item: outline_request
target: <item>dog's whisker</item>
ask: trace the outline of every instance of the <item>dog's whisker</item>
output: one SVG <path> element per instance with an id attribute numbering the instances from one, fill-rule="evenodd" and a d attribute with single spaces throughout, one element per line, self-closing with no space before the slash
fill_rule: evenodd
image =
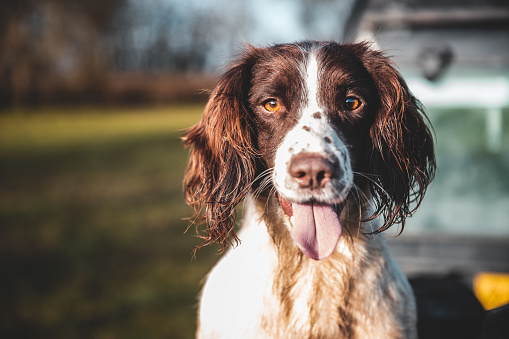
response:
<path id="1" fill-rule="evenodd" d="M 266 208 L 269 208 L 269 203 L 271 199 L 271 196 L 274 196 L 274 199 L 277 199 L 277 191 L 275 187 L 273 186 L 270 190 L 268 196 L 268 198 L 266 202 Z M 277 205 L 276 204 L 272 206 L 274 212 L 275 211 L 277 210 Z"/>
<path id="2" fill-rule="evenodd" d="M 353 188 L 354 199 L 358 202 L 356 203 L 358 211 L 357 222 L 357 236 L 359 236 L 359 234 L 361 227 L 362 209 L 362 205 L 361 198 L 359 193 L 360 191 L 357 186 L 358 185 L 354 185 Z"/>
<path id="3" fill-rule="evenodd" d="M 259 186 L 254 190 L 253 195 L 254 198 L 258 198 L 258 197 L 272 182 L 272 178 L 271 178 L 273 170 L 274 169 L 270 168 L 262 172 L 251 182 L 251 186 L 253 186 L 255 182 L 259 182 Z"/>
<path id="4" fill-rule="evenodd" d="M 386 189 L 377 182 L 376 179 L 372 178 L 373 175 L 365 174 L 366 173 L 356 172 L 354 171 L 353 173 L 362 177 L 366 179 L 372 183 L 380 189 L 386 196 L 390 196 Z"/>
<path id="5" fill-rule="evenodd" d="M 253 191 L 253 196 L 256 198 L 258 198 L 260 194 L 261 194 L 265 191 L 267 187 L 272 184 L 272 181 L 270 177 L 267 177 L 260 182 L 260 184 L 254 192 Z"/>

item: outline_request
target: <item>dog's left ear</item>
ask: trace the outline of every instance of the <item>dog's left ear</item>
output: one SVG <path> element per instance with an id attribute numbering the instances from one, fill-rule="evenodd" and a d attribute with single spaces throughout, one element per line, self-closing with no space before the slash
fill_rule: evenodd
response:
<path id="1" fill-rule="evenodd" d="M 189 161 L 184 180 L 184 195 L 186 202 L 195 210 L 194 221 L 197 227 L 202 223 L 206 225 L 207 235 L 202 237 L 205 241 L 200 247 L 204 246 L 217 241 L 223 250 L 230 244 L 238 240 L 234 232 L 235 218 L 235 208 L 243 199 L 248 192 L 254 176 L 254 164 L 255 152 L 252 141 L 251 117 L 245 103 L 249 88 L 249 76 L 252 65 L 251 54 L 247 54 L 235 64 L 231 66 L 218 82 L 205 108 L 200 122 L 186 131 L 182 138 L 186 146 L 191 148 Z"/>
<path id="2" fill-rule="evenodd" d="M 385 224 L 376 232 L 381 232 L 396 223 L 401 223 L 403 229 L 406 217 L 411 215 L 421 203 L 427 188 L 434 176 L 436 168 L 433 137 L 429 125 L 429 121 L 420 102 L 411 94 L 406 83 L 397 70 L 393 67 L 393 63 L 381 52 L 368 49 L 366 45 L 360 45 L 363 50 L 361 59 L 374 81 L 378 92 L 379 106 L 375 119 L 370 131 L 372 146 L 367 163 L 374 182 L 370 183 L 372 195 L 376 205 L 376 210 L 370 219 L 383 214 Z"/>

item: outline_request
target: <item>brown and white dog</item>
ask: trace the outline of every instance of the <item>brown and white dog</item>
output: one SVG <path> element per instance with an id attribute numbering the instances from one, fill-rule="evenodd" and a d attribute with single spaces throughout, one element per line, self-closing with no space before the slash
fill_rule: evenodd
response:
<path id="1" fill-rule="evenodd" d="M 382 231 L 396 223 L 403 223 L 420 203 L 435 171 L 434 144 L 423 110 L 389 60 L 381 52 L 372 50 L 365 44 L 342 45 L 331 42 L 303 42 L 260 48 L 250 47 L 222 76 L 212 94 L 200 122 L 188 130 L 183 138 L 191 150 L 184 186 L 186 200 L 196 211 L 196 223 L 206 223 L 205 244 L 217 242 L 224 247 L 235 244 L 210 272 L 201 296 L 197 338 L 416 338 L 416 314 L 414 297 L 408 282 L 389 254 Z M 245 215 L 238 238 L 234 231 L 236 205 L 245 200 Z"/>

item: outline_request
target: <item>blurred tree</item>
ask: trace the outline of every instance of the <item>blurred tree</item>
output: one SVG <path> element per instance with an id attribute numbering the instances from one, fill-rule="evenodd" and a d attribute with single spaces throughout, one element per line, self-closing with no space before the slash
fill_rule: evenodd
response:
<path id="1" fill-rule="evenodd" d="M 244 25 L 244 15 L 241 3 L 229 0 L 218 0 L 211 2 L 192 0 L 187 1 L 167 0 L 155 1 L 148 3 L 138 2 L 132 2 L 121 15 L 118 28 L 109 39 L 112 52 L 115 56 L 112 68 L 118 71 L 136 71 L 143 70 L 183 73 L 202 72 L 206 67 L 211 55 L 219 51 L 224 59 L 229 54 Z M 225 8 L 229 9 L 225 15 Z"/>
<path id="2" fill-rule="evenodd" d="M 87 92 L 92 95 L 100 87 L 104 74 L 105 63 L 101 36 L 111 28 L 115 13 L 127 0 L 112 0 L 108 1 L 94 0 L 83 1 L 75 0 L 2 0 L 0 7 L 0 86 L 0 103 L 17 105 L 25 102 L 36 103 L 58 93 L 65 93 L 71 98 L 73 94 Z"/>
<path id="3" fill-rule="evenodd" d="M 364 4 L 369 0 L 280 0 L 278 10 L 286 26 L 272 25 L 266 14 L 273 10 L 273 3 L 269 1 L 247 0 L 242 1 L 230 0 L 203 1 L 199 0 L 162 0 L 140 1 L 116 0 L 1 0 L 0 8 L 0 103 L 14 104 L 33 103 L 79 98 L 99 97 L 105 95 L 116 96 L 114 88 L 124 88 L 118 91 L 135 91 L 141 94 L 155 92 L 139 82 L 127 85 L 118 73 L 129 73 L 148 78 L 147 71 L 160 74 L 195 73 L 214 70 L 245 44 L 244 40 L 253 40 L 257 43 L 269 43 L 303 39 L 340 40 L 345 36 L 345 23 L 350 22 L 352 27 L 358 22 L 363 6 L 352 8 L 355 3 Z"/>

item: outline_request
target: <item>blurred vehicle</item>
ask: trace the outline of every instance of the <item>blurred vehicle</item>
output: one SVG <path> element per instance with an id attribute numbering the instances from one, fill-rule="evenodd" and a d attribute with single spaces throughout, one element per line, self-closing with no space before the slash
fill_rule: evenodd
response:
<path id="1" fill-rule="evenodd" d="M 500 1 L 395 1 L 373 0 L 369 5 L 360 23 L 358 35 L 360 39 L 371 39 L 376 47 L 384 51 L 394 59 L 410 88 L 426 108 L 436 133 L 438 171 L 434 183 L 421 206 L 405 228 L 403 235 L 397 238 L 388 237 L 396 260 L 413 283 L 418 299 L 421 321 L 428 325 L 419 329 L 421 337 L 455 337 L 462 338 L 477 337 L 484 315 L 472 292 L 487 310 L 509 303 L 509 176 L 509 28 L 509 3 Z M 432 327 L 445 329 L 434 333 Z M 461 327 L 464 333 L 458 332 Z"/>

